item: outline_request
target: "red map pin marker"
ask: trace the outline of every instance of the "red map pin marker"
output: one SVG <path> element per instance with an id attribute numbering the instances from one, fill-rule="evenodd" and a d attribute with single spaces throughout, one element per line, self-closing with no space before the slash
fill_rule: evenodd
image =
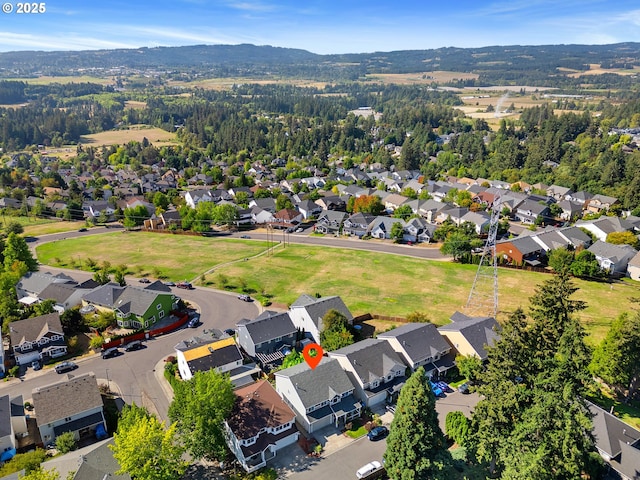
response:
<path id="1" fill-rule="evenodd" d="M 315 343 L 311 343 L 306 345 L 302 351 L 302 355 L 306 362 L 310 367 L 311 369 L 315 369 L 321 361 L 323 354 L 323 350 L 321 346 Z"/>

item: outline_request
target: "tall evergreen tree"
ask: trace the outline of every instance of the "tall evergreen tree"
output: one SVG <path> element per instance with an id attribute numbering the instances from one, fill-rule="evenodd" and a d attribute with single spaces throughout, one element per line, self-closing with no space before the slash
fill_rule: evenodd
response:
<path id="1" fill-rule="evenodd" d="M 419 367 L 406 382 L 401 391 L 387 441 L 387 448 L 384 456 L 387 473 L 392 480 L 433 480 L 447 477 L 447 471 L 450 461 L 447 450 L 445 437 L 439 426 L 435 405 L 435 397 L 431 389 L 423 367 Z"/>

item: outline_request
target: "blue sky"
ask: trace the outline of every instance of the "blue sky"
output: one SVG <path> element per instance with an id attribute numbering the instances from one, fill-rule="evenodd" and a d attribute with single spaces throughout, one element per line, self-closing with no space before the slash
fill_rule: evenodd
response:
<path id="1" fill-rule="evenodd" d="M 18 1 L 0 0 L 4 10 L 13 7 L 12 13 L 0 13 L 0 51 L 29 50 L 76 50 L 210 44 L 232 44 L 247 43 L 306 49 L 315 53 L 353 53 L 446 47 L 477 47 L 495 45 L 534 45 L 568 43 L 603 44 L 630 41 L 640 42 L 640 4 L 635 0 L 499 0 L 495 1 L 475 0 L 442 1 L 424 0 L 181 0 L 51 0 L 44 2 L 46 11 L 40 14 L 17 14 Z"/>

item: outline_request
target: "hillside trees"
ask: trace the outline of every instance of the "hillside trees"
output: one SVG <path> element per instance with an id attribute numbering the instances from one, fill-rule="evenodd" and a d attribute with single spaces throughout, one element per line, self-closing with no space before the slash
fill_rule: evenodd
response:
<path id="1" fill-rule="evenodd" d="M 387 447 L 384 456 L 387 473 L 392 480 L 431 480 L 447 477 L 450 466 L 450 457 L 446 448 L 446 441 L 444 435 L 440 429 L 435 408 L 435 397 L 430 386 L 423 367 L 419 367 L 406 382 L 400 392 L 394 416 L 387 439 Z"/>
<path id="2" fill-rule="evenodd" d="M 576 313 L 585 308 L 585 304 L 570 298 L 576 290 L 567 275 L 559 274 L 539 285 L 530 300 L 530 324 L 521 309 L 513 313 L 503 327 L 500 338 L 488 351 L 488 362 L 481 376 L 481 384 L 477 388 L 482 398 L 476 407 L 472 420 L 471 449 L 478 458 L 491 464 L 492 470 L 497 469 L 503 479 L 547 478 L 570 479 L 593 474 L 599 465 L 596 461 L 590 416 L 583 398 L 590 381 L 587 368 L 590 360 L 590 351 L 584 342 L 585 332 L 575 317 Z"/>

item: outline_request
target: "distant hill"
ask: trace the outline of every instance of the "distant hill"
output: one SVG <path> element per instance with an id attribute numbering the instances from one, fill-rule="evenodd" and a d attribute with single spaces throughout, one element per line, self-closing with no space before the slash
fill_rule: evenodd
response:
<path id="1" fill-rule="evenodd" d="M 476 73 L 485 81 L 508 83 L 524 80 L 523 76 L 538 83 L 557 75 L 560 70 L 587 71 L 590 64 L 597 64 L 605 68 L 633 69 L 640 66 L 640 43 L 620 43 L 609 45 L 498 46 L 478 48 L 447 48 L 333 55 L 318 55 L 305 50 L 245 44 L 239 45 L 206 45 L 86 51 L 51 52 L 29 51 L 0 53 L 0 77 L 30 76 L 39 74 L 54 75 L 78 74 L 84 71 L 112 73 L 115 68 L 117 72 L 128 73 L 132 70 L 187 71 L 219 76 L 254 75 L 258 76 L 271 75 L 303 76 L 321 79 L 356 79 L 367 73 L 409 73 L 442 70 Z"/>

